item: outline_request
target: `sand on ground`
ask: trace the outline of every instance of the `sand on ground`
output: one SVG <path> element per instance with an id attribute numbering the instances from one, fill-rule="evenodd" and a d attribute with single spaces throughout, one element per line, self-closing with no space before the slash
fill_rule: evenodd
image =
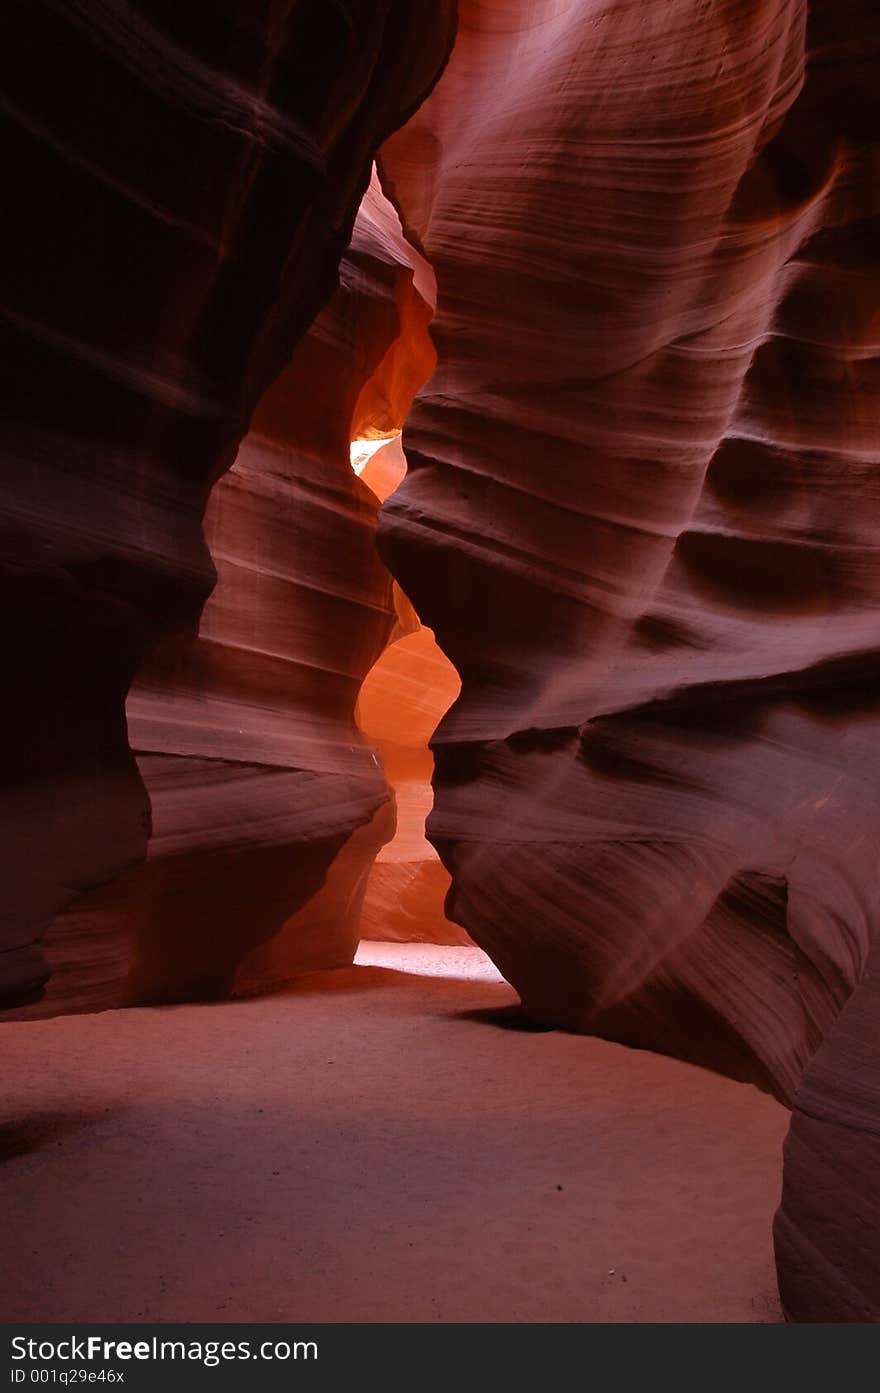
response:
<path id="1" fill-rule="evenodd" d="M 8 1321 L 207 1321 L 768 1322 L 780 1320 L 769 1229 L 779 1193 L 786 1110 L 756 1090 L 675 1061 L 585 1037 L 523 1028 L 512 992 L 479 949 L 366 943 L 354 968 L 312 975 L 281 995 L 226 1004 L 118 1011 L 3 1026 L 2 1317 Z"/>

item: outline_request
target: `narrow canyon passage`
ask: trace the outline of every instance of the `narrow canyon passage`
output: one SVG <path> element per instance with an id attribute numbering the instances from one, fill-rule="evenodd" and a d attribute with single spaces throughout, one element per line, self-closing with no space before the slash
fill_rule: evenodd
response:
<path id="1" fill-rule="evenodd" d="M 516 996 L 477 948 L 362 944 L 357 966 L 305 979 L 285 994 L 237 1003 L 112 1011 L 8 1026 L 4 1044 L 8 1081 L 3 1178 L 6 1253 L 14 1256 L 15 1281 L 4 1294 L 6 1320 L 85 1320 L 98 1308 L 107 1321 L 772 1321 L 780 1319 L 770 1239 L 771 1217 L 778 1200 L 786 1109 L 755 1090 L 673 1060 L 578 1036 L 510 1028 L 505 1012 Z"/>
<path id="2" fill-rule="evenodd" d="M 880 6 L 864 0 L 219 0 L 211 7 L 157 0 L 28 0 L 1 21 L 14 59 L 2 103 L 14 192 L 0 317 L 5 397 L 0 414 L 0 572 L 5 680 L 0 691 L 0 1049 L 3 1061 L 4 1309 L 19 1319 L 878 1322 L 880 1306 Z"/>
<path id="3" fill-rule="evenodd" d="M 437 643 L 432 630 L 424 626 L 400 586 L 394 585 L 398 629 L 362 683 L 355 710 L 358 728 L 377 753 L 395 797 L 396 825 L 394 836 L 380 848 L 369 873 L 361 911 L 361 937 L 404 942 L 421 941 L 437 944 L 472 943 L 465 929 L 445 916 L 444 904 L 451 884 L 449 875 L 426 836 L 426 821 L 433 803 L 431 737 L 462 689 L 458 674 Z M 381 503 L 391 495 L 406 475 L 406 459 L 398 436 L 353 466 Z"/>
<path id="4" fill-rule="evenodd" d="M 409 244 L 373 169 L 331 299 L 259 402 L 233 464 L 212 489 L 204 519 L 205 540 L 218 577 L 197 626 L 174 633 L 145 661 L 125 701 L 128 736 L 150 804 L 151 834 L 144 863 L 78 897 L 50 924 L 40 947 L 52 976 L 37 998 L 12 1008 L 6 1018 L 28 1019 L 64 1011 L 223 997 L 270 990 L 302 972 L 350 963 L 361 935 L 469 943 L 467 932 L 446 920 L 442 905 L 450 881 L 423 832 L 431 802 L 429 738 L 460 689 L 458 676 L 381 560 L 375 544 L 378 508 L 407 472 L 399 434 L 415 393 L 430 375 L 437 359 L 428 332 L 437 287 L 428 265 Z M 355 445 L 360 435 L 389 442 L 362 460 Z"/>

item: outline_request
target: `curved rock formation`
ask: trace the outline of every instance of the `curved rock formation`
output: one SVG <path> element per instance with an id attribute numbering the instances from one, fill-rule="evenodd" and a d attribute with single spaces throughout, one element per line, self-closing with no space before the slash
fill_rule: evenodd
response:
<path id="1" fill-rule="evenodd" d="M 462 694 L 434 737 L 436 806 L 428 828 L 452 877 L 450 912 L 488 950 L 538 1019 L 677 1054 L 760 1084 L 790 1102 L 807 1063 L 863 975 L 879 911 L 877 605 L 880 598 L 876 456 L 878 46 L 880 18 L 861 0 L 762 0 L 706 6 L 693 0 L 584 4 L 554 0 L 462 0 L 458 43 L 441 85 L 380 156 L 386 187 L 438 276 L 437 371 L 417 400 L 404 436 L 410 473 L 382 514 L 383 554 L 462 676 Z M 869 977 L 840 1019 L 802 1084 L 777 1243 L 789 1311 L 800 1319 L 880 1315 L 876 1258 L 854 1259 L 858 1225 L 878 1220 L 866 1187 L 880 1122 L 869 1043 L 880 1027 Z M 837 1227 L 829 1168 L 839 1163 L 839 1126 L 851 1126 L 847 1220 Z M 823 1273 L 789 1278 L 796 1261 L 809 1268 L 819 1247 Z M 826 1280 L 828 1263 L 849 1274 L 838 1290 Z M 842 1106 L 840 1081 L 855 1079 L 852 1106 Z"/>
<path id="2" fill-rule="evenodd" d="M 393 639 L 368 674 L 359 694 L 356 716 L 359 728 L 380 753 L 385 773 L 395 793 L 397 825 L 395 837 L 380 850 L 369 876 L 361 914 L 361 937 L 370 940 L 469 945 L 471 939 L 463 928 L 446 918 L 444 907 L 450 876 L 425 836 L 425 823 L 432 805 L 433 758 L 428 744 L 439 722 L 461 690 L 458 674 L 439 648 L 431 630 L 421 625 L 407 598 L 395 587 L 398 621 Z M 402 482 L 407 466 L 398 437 L 369 457 L 360 477 L 382 501 Z"/>
<path id="3" fill-rule="evenodd" d="M 4 422 L 3 573 L 8 684 L 4 737 L 6 896 L 0 946 L 0 990 L 8 1003 L 39 993 L 48 971 L 35 942 L 54 913 L 77 892 L 143 857 L 150 823 L 148 803 L 126 740 L 123 705 L 127 688 L 145 656 L 163 636 L 194 627 L 214 579 L 200 520 L 212 484 L 232 462 L 254 404 L 330 294 L 377 144 L 410 113 L 436 78 L 452 40 L 453 0 L 412 6 L 407 0 L 285 0 L 269 8 L 218 0 L 207 24 L 203 9 L 148 0 L 36 0 L 7 8 L 0 23 L 6 54 L 7 181 L 20 188 L 7 210 L 8 255 L 3 293 Z"/>
<path id="4" fill-rule="evenodd" d="M 876 940 L 860 984 L 806 1070 L 795 1103 L 791 1128 L 784 1147 L 783 1196 L 774 1226 L 781 1299 L 785 1308 L 796 1320 L 877 1323 L 880 1318 L 880 1207 L 877 1179 L 880 1169 L 880 1081 L 877 1066 L 878 1021 L 880 1017 L 880 946 Z"/>
<path id="5" fill-rule="evenodd" d="M 354 719 L 359 684 L 395 633 L 360 702 L 360 724 L 384 746 L 404 817 L 398 851 L 372 873 L 365 916 L 409 937 L 445 878 L 420 839 L 430 758 L 422 739 L 455 688 L 413 606 L 458 670 L 462 691 L 438 728 L 431 836 L 451 877 L 450 915 L 484 945 L 539 1020 L 674 1054 L 755 1083 L 795 1106 L 776 1239 L 783 1302 L 796 1320 L 880 1320 L 878 900 L 880 839 L 877 448 L 880 12 L 861 0 L 461 0 L 458 39 L 442 83 L 421 108 L 451 47 L 455 0 L 218 1 L 210 12 L 156 0 L 34 0 L 5 12 L 7 170 L 24 192 L 9 202 L 15 254 L 4 259 L 5 477 L 0 545 L 6 619 L 3 837 L 7 876 L 0 949 L 0 998 L 22 1013 L 249 991 L 351 957 L 371 859 L 393 826 L 390 790 Z M 382 550 L 409 599 L 396 592 L 373 547 L 377 498 L 348 468 L 349 441 L 394 432 L 431 367 L 432 273 L 406 245 L 376 189 L 367 195 L 337 294 L 329 303 L 377 145 L 386 182 L 412 240 L 437 272 L 437 368 L 407 422 L 408 476 L 383 508 Z M 49 991 L 37 940 L 64 904 L 47 944 L 58 973 Z M 455 935 L 438 910 L 427 932 Z"/>
<path id="6" fill-rule="evenodd" d="M 197 638 L 187 633 L 160 644 L 136 680 L 127 702 L 128 734 L 153 808 L 153 827 L 146 862 L 76 901 L 48 930 L 44 945 L 54 976 L 40 1002 L 19 1011 L 22 1016 L 139 1002 L 212 998 L 274 986 L 298 972 L 350 963 L 360 937 L 359 918 L 366 879 L 377 850 L 394 832 L 394 805 L 380 762 L 358 732 L 353 712 L 361 682 L 383 650 L 395 622 L 392 582 L 374 547 L 378 500 L 349 467 L 350 436 L 368 430 L 394 428 L 434 360 L 426 328 L 432 309 L 416 288 L 420 262 L 403 240 L 395 214 L 374 184 L 366 195 L 332 300 L 294 351 L 288 366 L 260 401 L 234 465 L 213 488 L 204 518 L 205 537 L 217 572 L 217 586 L 205 606 Z"/>

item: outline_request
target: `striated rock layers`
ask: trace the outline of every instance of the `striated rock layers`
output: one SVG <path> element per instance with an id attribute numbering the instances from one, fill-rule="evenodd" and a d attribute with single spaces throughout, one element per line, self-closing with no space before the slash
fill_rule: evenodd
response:
<path id="1" fill-rule="evenodd" d="M 378 498 L 351 472 L 351 435 L 398 428 L 416 389 L 430 372 L 435 358 L 426 327 L 433 307 L 415 286 L 425 268 L 403 239 L 396 216 L 374 182 L 364 200 L 333 298 L 294 351 L 288 366 L 260 401 L 234 464 L 213 489 L 204 518 L 204 534 L 218 577 L 197 632 L 172 637 L 156 648 L 129 693 L 128 734 L 152 806 L 153 830 L 145 863 L 75 901 L 48 929 L 43 945 L 54 974 L 40 1002 L 20 1009 L 20 1016 L 129 1003 L 208 998 L 274 986 L 297 972 L 351 962 L 359 937 L 359 918 L 366 878 L 377 849 L 394 834 L 394 805 L 381 765 L 355 724 L 354 709 L 360 686 L 398 622 L 390 578 L 374 546 Z"/>
<path id="2" fill-rule="evenodd" d="M 364 680 L 355 712 L 360 729 L 380 753 L 387 778 L 394 790 L 397 813 L 396 835 L 380 850 L 370 873 L 361 913 L 361 937 L 369 940 L 418 941 L 440 944 L 471 944 L 471 939 L 462 927 L 446 918 L 444 907 L 450 877 L 425 835 L 425 824 L 432 805 L 433 760 L 429 746 L 433 732 L 461 689 L 458 674 L 438 646 L 431 630 L 421 625 L 407 598 L 394 586 L 398 619 L 394 642 L 390 643 Z M 398 437 L 371 456 L 360 476 L 383 501 L 401 482 L 407 467 Z"/>
<path id="3" fill-rule="evenodd" d="M 489 951 L 537 1019 L 680 1055 L 792 1098 L 806 1067 L 791 1135 L 777 1240 L 783 1298 L 797 1319 L 880 1319 L 877 1175 L 880 1116 L 876 976 L 864 975 L 880 909 L 880 706 L 877 419 L 880 16 L 865 0 L 643 0 L 463 0 L 456 49 L 437 91 L 380 154 L 386 188 L 438 276 L 437 371 L 417 400 L 403 436 L 410 473 L 385 508 L 379 536 L 394 572 L 462 676 L 462 693 L 434 737 L 436 805 L 428 829 L 452 877 L 450 912 Z"/>
<path id="4" fill-rule="evenodd" d="M 421 108 L 451 45 L 454 0 L 283 0 L 269 7 L 222 0 L 211 9 L 152 0 L 39 0 L 7 6 L 0 23 L 9 70 L 4 88 L 13 254 L 4 259 L 4 488 L 0 537 L 4 614 L 2 1001 L 22 1003 L 42 992 L 48 968 L 35 944 L 52 916 L 56 983 L 36 1010 L 212 995 L 279 982 L 292 970 L 349 958 L 370 860 L 393 824 L 389 787 L 353 719 L 359 685 L 392 633 L 402 638 L 362 697 L 360 721 L 397 753 L 391 775 L 405 804 L 428 773 L 419 724 L 445 705 L 423 680 L 437 658 L 373 551 L 376 497 L 347 470 L 348 439 L 393 431 L 430 366 L 430 291 L 377 198 L 368 199 L 337 296 L 324 313 L 378 143 L 388 190 L 438 276 L 437 369 L 407 424 L 408 478 L 384 507 L 383 555 L 461 677 L 461 692 L 436 734 L 433 840 L 451 877 L 450 914 L 487 948 L 537 1019 L 669 1052 L 756 1083 L 795 1105 L 776 1240 L 783 1302 L 796 1319 L 880 1320 L 878 912 L 880 833 L 877 429 L 880 14 L 865 0 L 461 0 L 457 44 L 442 83 Z M 374 885 L 376 912 L 400 895 L 399 869 Z M 400 861 L 415 881 L 426 863 L 416 837 Z M 408 683 L 407 720 L 393 717 Z"/>
<path id="5" fill-rule="evenodd" d="M 284 0 L 269 7 L 218 0 L 207 23 L 204 7 L 151 0 L 37 0 L 5 7 L 0 29 L 7 66 L 3 100 L 7 183 L 18 187 L 7 208 L 2 321 L 4 374 L 2 561 L 5 672 L 2 764 L 5 897 L 0 938 L 0 999 L 14 1003 L 39 993 L 48 971 L 36 943 L 49 919 L 77 893 L 142 858 L 150 826 L 149 805 L 125 736 L 124 699 L 133 676 L 158 641 L 194 627 L 215 577 L 200 525 L 210 487 L 232 462 L 255 403 L 331 293 L 377 144 L 415 108 L 443 64 L 452 38 L 453 0 Z M 229 706 L 211 748 L 212 760 L 238 761 L 236 771 L 167 763 L 169 751 L 199 760 L 205 747 L 189 738 L 191 710 L 176 725 L 139 708 L 135 736 L 150 753 L 143 771 L 169 794 L 155 830 L 202 854 L 201 832 L 190 827 L 189 789 L 204 779 L 204 798 L 221 797 L 232 820 L 264 821 L 267 847 L 290 836 L 292 802 L 306 803 L 309 834 L 328 844 L 370 817 L 378 796 L 359 775 L 339 807 L 316 808 L 326 792 L 260 778 L 260 812 L 253 817 L 253 762 L 263 759 L 252 738 L 236 740 Z M 330 501 L 307 464 L 299 482 L 267 475 L 246 499 L 248 480 L 273 458 L 271 431 L 247 452 L 214 517 L 239 506 L 241 544 L 284 499 L 305 505 L 309 528 L 322 508 L 338 511 L 339 535 L 353 536 L 353 576 L 337 580 L 338 608 L 364 606 L 371 561 L 356 490 Z M 223 670 L 212 718 L 225 697 L 247 704 L 267 674 L 235 671 L 236 622 L 223 623 L 220 597 L 213 631 L 197 661 Z M 340 655 L 333 716 L 345 708 L 356 670 L 378 638 L 375 625 L 363 636 L 364 653 Z M 292 743 L 275 762 L 325 774 L 328 755 L 292 754 Z M 297 680 L 279 642 L 266 645 L 289 689 Z M 273 583 L 265 576 L 242 582 L 262 604 Z M 221 978 L 234 956 L 219 927 Z M 212 893 L 219 920 L 228 883 L 220 876 Z M 279 520 L 267 550 L 277 559 L 283 525 Z M 319 873 L 313 860 L 296 894 Z"/>

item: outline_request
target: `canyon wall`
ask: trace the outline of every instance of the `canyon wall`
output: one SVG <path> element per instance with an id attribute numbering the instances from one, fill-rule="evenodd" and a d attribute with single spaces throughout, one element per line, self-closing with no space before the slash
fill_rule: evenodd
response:
<path id="1" fill-rule="evenodd" d="M 379 157 L 386 188 L 438 276 L 437 371 L 417 400 L 403 436 L 410 472 L 382 512 L 382 553 L 462 677 L 462 693 L 434 736 L 436 800 L 428 831 L 453 879 L 448 910 L 493 957 L 536 1019 L 671 1053 L 757 1083 L 790 1103 L 801 1080 L 777 1235 L 784 1301 L 798 1319 L 863 1319 L 880 1314 L 877 1207 L 869 1182 L 879 1130 L 876 987 L 865 973 L 880 908 L 880 773 L 877 387 L 880 16 L 862 0 L 582 3 L 563 0 L 462 0 L 457 46 L 440 86 Z M 833 1173 L 844 1166 L 847 1194 L 839 1197 Z"/>
<path id="2" fill-rule="evenodd" d="M 445 62 L 455 22 L 452 0 L 413 5 L 406 0 L 285 0 L 270 7 L 223 0 L 210 8 L 152 0 L 35 0 L 5 7 L 0 26 L 7 68 L 3 99 L 8 181 L 18 191 L 7 208 L 2 323 L 4 362 L 2 557 L 5 658 L 2 833 L 5 893 L 0 939 L 0 1000 L 9 1005 L 40 995 L 49 971 L 37 943 L 50 919 L 77 894 L 143 859 L 151 824 L 149 803 L 126 737 L 124 698 L 134 675 L 168 635 L 193 634 L 215 574 L 200 522 L 212 485 L 232 463 L 254 405 L 330 295 L 377 146 L 417 105 Z M 181 816 L 157 818 L 156 837 L 175 836 L 189 818 L 187 785 L 229 783 L 222 796 L 236 822 L 253 797 L 246 768 L 257 754 L 220 737 L 212 758 L 243 760 L 235 791 L 217 763 L 174 767 L 148 718 L 135 735 L 149 750 L 148 780 L 164 785 Z M 344 837 L 377 803 L 363 782 L 338 817 L 329 808 L 319 838 Z M 341 531 L 360 536 L 357 567 L 369 569 L 357 498 L 352 492 L 332 506 L 350 514 Z M 273 511 L 286 485 L 276 480 L 258 486 L 246 526 L 257 528 L 256 510 Z M 292 794 L 281 773 L 260 787 L 289 820 Z M 233 490 L 259 469 L 258 448 L 243 461 Z M 273 824 L 268 845 L 290 836 Z"/>
<path id="3" fill-rule="evenodd" d="M 442 81 L 424 104 L 452 43 L 453 0 L 285 0 L 269 7 L 224 0 L 211 9 L 156 0 L 37 0 L 5 8 L 0 31 L 11 60 L 4 94 L 14 256 L 4 259 L 4 487 L 0 539 L 6 663 L 2 817 L 6 892 L 0 936 L 0 996 L 13 1015 L 259 990 L 305 968 L 350 960 L 362 920 L 399 936 L 472 937 L 491 954 L 536 1019 L 679 1055 L 768 1089 L 794 1108 L 776 1236 L 783 1303 L 796 1320 L 880 1319 L 878 900 L 880 768 L 877 408 L 880 15 L 866 0 L 461 0 L 457 43 Z M 434 285 L 372 190 L 332 295 L 376 149 L 384 182 L 439 285 L 433 335 L 440 362 L 406 422 L 407 477 L 382 509 L 381 548 L 397 587 L 374 552 L 382 451 L 359 482 L 348 468 L 349 439 L 394 432 L 435 361 L 427 335 Z M 406 826 L 396 854 L 369 867 L 393 829 L 393 801 L 368 738 L 383 746 Z M 423 738 L 454 696 L 433 739 L 435 806 L 428 825 L 443 869 L 420 840 L 431 762 Z"/>
<path id="4" fill-rule="evenodd" d="M 395 804 L 375 749 L 362 736 L 353 714 L 361 683 L 389 641 L 413 611 L 400 599 L 374 545 L 379 498 L 351 471 L 350 440 L 361 433 L 398 430 L 413 395 L 435 364 L 427 327 L 434 303 L 424 266 L 403 239 L 396 216 L 374 181 L 365 195 L 332 299 L 293 351 L 289 364 L 259 401 L 233 466 L 214 486 L 204 515 L 204 535 L 218 577 L 197 631 L 171 636 L 156 646 L 139 673 L 127 700 L 128 735 L 152 808 L 153 829 L 145 862 L 78 898 L 49 926 L 42 946 L 53 975 L 39 1000 L 7 1015 L 16 1018 L 148 1002 L 218 998 L 278 986 L 296 973 L 350 963 L 359 940 L 362 898 L 376 851 L 395 833 Z"/>

